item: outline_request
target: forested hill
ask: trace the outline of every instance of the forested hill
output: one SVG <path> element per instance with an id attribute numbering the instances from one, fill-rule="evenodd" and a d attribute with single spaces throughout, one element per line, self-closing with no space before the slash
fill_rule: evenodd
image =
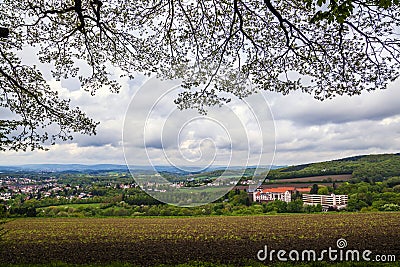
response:
<path id="1" fill-rule="evenodd" d="M 286 167 L 270 171 L 267 178 L 272 179 L 281 179 L 305 177 L 324 175 L 347 174 L 352 174 L 353 179 L 357 181 L 366 181 L 373 182 L 382 181 L 388 178 L 396 176 L 400 176 L 400 153 L 395 154 L 389 154 L 367 155 L 358 156 L 323 162 L 306 164 Z"/>

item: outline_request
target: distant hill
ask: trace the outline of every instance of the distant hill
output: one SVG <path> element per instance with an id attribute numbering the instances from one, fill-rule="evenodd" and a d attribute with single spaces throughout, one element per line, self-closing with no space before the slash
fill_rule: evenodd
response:
<path id="1" fill-rule="evenodd" d="M 7 166 L 0 166 L 0 172 L 47 172 L 86 173 L 114 171 L 125 172 L 129 171 L 127 165 L 109 164 L 98 164 L 94 165 L 76 164 L 25 164 L 27 165 Z M 185 175 L 191 173 L 200 173 L 198 167 L 186 167 L 182 169 L 172 166 L 130 166 L 130 170 L 136 173 L 147 173 L 154 172 L 156 169 L 158 172 L 169 173 L 179 175 Z M 205 170 L 206 172 L 210 171 L 223 170 L 227 168 L 223 166 L 213 166 Z M 229 167 L 229 170 L 241 170 L 245 167 L 239 166 Z M 283 166 L 272 166 L 272 169 L 280 168 Z M 255 166 L 251 166 L 253 167 L 248 168 L 255 168 Z"/>
<path id="2" fill-rule="evenodd" d="M 351 179 L 355 181 L 366 181 L 373 182 L 382 181 L 395 176 L 400 176 L 400 153 L 394 154 L 361 155 L 323 162 L 310 163 L 292 166 L 272 166 L 267 176 L 267 179 L 274 180 L 320 176 L 339 175 L 351 175 Z M 123 172 L 127 172 L 129 168 L 125 165 L 109 164 L 86 165 L 82 164 L 27 164 L 29 165 L 9 166 L 0 166 L 0 172 L 39 172 L 78 173 Z M 200 171 L 195 167 L 187 167 L 183 170 L 173 166 L 131 166 L 130 170 L 135 173 L 154 173 L 154 168 L 159 172 L 175 175 L 180 175 L 195 174 L 199 176 L 218 176 L 227 168 L 223 166 L 213 166 L 204 171 Z M 237 173 L 243 173 L 243 166 L 230 166 L 227 170 L 233 174 Z M 247 166 L 244 176 L 249 177 L 253 174 L 255 166 Z M 269 166 L 260 166 L 259 168 L 267 170 Z"/>
<path id="3" fill-rule="evenodd" d="M 107 171 L 118 170 L 122 171 L 123 170 L 127 171 L 126 165 L 102 164 L 93 165 L 75 164 L 25 164 L 27 165 L 9 166 L 0 166 L 0 171 L 8 171 L 8 172 L 12 171 L 19 172 L 23 171 L 40 172 L 62 172 L 71 171 L 75 172 L 98 171 Z"/>
<path id="4" fill-rule="evenodd" d="M 269 171 L 267 178 L 277 180 L 284 179 L 319 176 L 334 175 L 351 174 L 354 181 L 366 181 L 373 182 L 382 181 L 390 177 L 400 176 L 400 153 L 388 154 L 363 155 L 323 162 L 305 164 L 285 167 Z"/>

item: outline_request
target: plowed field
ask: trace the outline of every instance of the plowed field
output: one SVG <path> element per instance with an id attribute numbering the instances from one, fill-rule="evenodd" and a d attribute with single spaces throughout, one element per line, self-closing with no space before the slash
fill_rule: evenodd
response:
<path id="1" fill-rule="evenodd" d="M 201 261 L 239 264 L 248 260 L 257 261 L 256 253 L 266 245 L 271 250 L 312 250 L 320 251 L 329 247 L 337 249 L 337 240 L 343 238 L 348 242 L 345 249 L 372 250 L 371 257 L 379 254 L 394 255 L 400 260 L 400 213 L 361 213 L 355 214 L 331 213 L 329 214 L 311 214 L 263 216 L 229 217 L 160 218 L 57 218 L 17 219 L 3 225 L 4 229 L 0 239 L 0 263 L 38 263 L 61 262 L 81 264 L 82 263 L 98 263 L 127 262 L 139 265 L 152 265 L 162 263 L 182 263 L 190 261 Z"/>

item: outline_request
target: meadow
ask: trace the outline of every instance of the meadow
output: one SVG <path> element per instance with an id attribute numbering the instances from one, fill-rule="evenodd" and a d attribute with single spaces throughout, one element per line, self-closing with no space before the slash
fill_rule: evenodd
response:
<path id="1" fill-rule="evenodd" d="M 3 229 L 0 238 L 0 264 L 43 264 L 54 263 L 81 264 L 94 264 L 127 263 L 143 266 L 153 266 L 159 264 L 180 264 L 196 261 L 238 265 L 254 262 L 269 264 L 268 260 L 261 262 L 257 260 L 257 253 L 267 245 L 268 249 L 281 250 L 312 250 L 320 251 L 329 247 L 337 248 L 337 240 L 343 237 L 347 242 L 347 249 L 372 250 L 371 258 L 378 254 L 393 255 L 400 260 L 400 212 L 387 212 L 385 213 L 337 213 L 248 216 L 218 216 L 178 218 L 170 217 L 136 218 L 22 218 L 9 221 L 2 225 Z"/>

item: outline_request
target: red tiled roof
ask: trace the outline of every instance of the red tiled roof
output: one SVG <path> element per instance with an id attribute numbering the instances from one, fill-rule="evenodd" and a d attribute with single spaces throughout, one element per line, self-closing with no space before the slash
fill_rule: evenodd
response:
<path id="1" fill-rule="evenodd" d="M 301 192 L 308 192 L 309 193 L 311 189 L 309 188 L 296 188 L 296 191 Z"/>
<path id="2" fill-rule="evenodd" d="M 275 188 L 267 188 L 262 190 L 263 193 L 269 193 L 267 192 L 276 193 L 285 193 L 287 191 L 294 191 L 295 189 L 295 187 L 279 187 Z"/>

